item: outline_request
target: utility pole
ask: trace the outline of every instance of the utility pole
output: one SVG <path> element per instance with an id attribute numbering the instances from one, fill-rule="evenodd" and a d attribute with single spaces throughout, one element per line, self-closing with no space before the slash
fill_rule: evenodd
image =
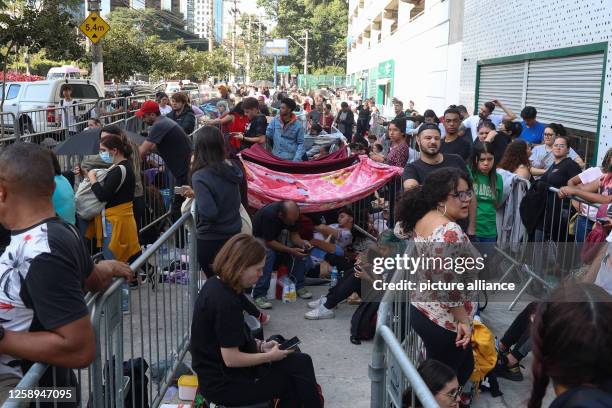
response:
<path id="1" fill-rule="evenodd" d="M 214 16 L 213 11 L 214 13 L 213 1 L 215 0 L 208 0 L 209 15 L 208 24 L 208 48 L 209 52 L 213 52 L 214 42 Z"/>
<path id="2" fill-rule="evenodd" d="M 245 82 L 250 85 L 251 56 L 252 40 L 252 18 L 251 14 L 249 14 L 248 19 L 248 44 L 246 48 L 246 69 Z"/>
<path id="3" fill-rule="evenodd" d="M 231 56 L 231 62 L 233 69 L 236 69 L 236 47 L 237 25 L 237 17 L 238 15 L 237 0 L 233 0 L 233 7 L 231 10 L 233 17 L 233 29 L 232 33 Z M 233 73 L 231 76 L 231 81 L 233 82 L 235 78 Z"/>
<path id="4" fill-rule="evenodd" d="M 91 77 L 94 82 L 97 82 L 100 87 L 100 89 L 104 90 L 104 80 L 103 59 L 102 44 L 99 42 L 91 45 L 92 56 L 92 60 Z M 88 0 L 88 12 L 96 12 L 100 13 L 101 9 L 100 0 Z"/>
<path id="5" fill-rule="evenodd" d="M 305 30 L 305 44 L 304 53 L 305 51 L 304 58 L 304 75 L 307 75 L 308 73 L 308 43 L 309 35 L 308 30 Z"/>

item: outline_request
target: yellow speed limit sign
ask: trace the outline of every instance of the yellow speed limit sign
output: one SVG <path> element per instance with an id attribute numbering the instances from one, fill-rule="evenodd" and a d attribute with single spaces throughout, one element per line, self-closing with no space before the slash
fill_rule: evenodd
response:
<path id="1" fill-rule="evenodd" d="M 110 28 L 109 24 L 96 12 L 91 12 L 87 18 L 83 21 L 79 27 L 82 32 L 94 43 L 98 43 L 108 32 Z"/>

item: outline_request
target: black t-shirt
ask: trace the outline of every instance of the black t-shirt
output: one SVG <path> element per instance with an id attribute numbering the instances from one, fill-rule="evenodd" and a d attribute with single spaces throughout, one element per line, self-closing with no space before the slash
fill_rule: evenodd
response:
<path id="1" fill-rule="evenodd" d="M 9 245 L 10 241 L 11 234 L 9 230 L 5 229 L 0 223 L 0 256 L 4 252 L 5 248 Z"/>
<path id="2" fill-rule="evenodd" d="M 268 106 L 266 105 L 262 106 L 264 107 L 260 106 L 260 112 L 265 116 L 271 116 L 270 110 Z"/>
<path id="3" fill-rule="evenodd" d="M 209 279 L 200 291 L 195 305 L 192 325 L 190 350 L 192 357 L 192 365 L 198 376 L 201 391 L 206 398 L 222 392 L 224 386 L 230 381 L 254 381 L 256 377 L 255 367 L 237 368 L 229 368 L 225 365 L 221 353 L 221 347 L 226 348 L 238 347 L 242 352 L 253 353 L 257 351 L 256 343 L 252 338 L 244 320 L 243 309 L 240 298 L 241 295 L 237 293 L 217 277 Z"/>
<path id="4" fill-rule="evenodd" d="M 266 135 L 266 132 L 268 125 L 267 119 L 265 115 L 260 113 L 251 120 L 247 126 L 245 133 L 245 137 L 255 137 L 263 135 Z M 242 140 L 241 143 L 241 149 L 247 148 L 253 145 L 254 143 L 247 141 Z"/>
<path id="5" fill-rule="evenodd" d="M 88 312 L 84 299 L 83 289 L 85 281 L 93 269 L 93 264 L 76 229 L 58 218 L 50 218 L 24 230 L 12 231 L 11 241 L 0 258 L 0 281 L 3 288 L 0 292 L 0 320 L 6 330 L 25 332 L 47 331 L 59 328 L 86 316 Z M 22 369 L 16 357 L 0 353 L 0 375 L 10 374 L 18 376 L 22 375 Z M 25 367 L 30 364 L 24 361 Z"/>
<path id="6" fill-rule="evenodd" d="M 467 171 L 465 161 L 459 156 L 455 154 L 443 154 L 443 161 L 434 165 L 426 163 L 420 159 L 406 165 L 404 169 L 403 180 L 412 179 L 416 180 L 420 184 L 422 185 L 427 175 L 433 171 L 438 169 L 448 167 L 460 169 L 465 172 Z"/>
<path id="7" fill-rule="evenodd" d="M 467 143 L 464 139 L 458 137 L 454 140 L 448 143 L 445 138 L 441 140 L 441 144 L 440 151 L 445 155 L 450 154 L 454 154 L 460 156 L 466 163 L 469 159 L 471 151 L 471 144 Z"/>
<path id="8" fill-rule="evenodd" d="M 192 150 L 191 142 L 182 128 L 175 122 L 172 119 L 162 116 L 151 126 L 146 140 L 156 144 L 158 152 L 176 179 L 185 180 L 188 174 Z"/>
<path id="9" fill-rule="evenodd" d="M 492 143 L 493 149 L 493 154 L 497 165 L 501 160 L 505 151 L 507 146 L 512 142 L 511 137 L 501 132 L 497 132 L 495 138 Z"/>
<path id="10" fill-rule="evenodd" d="M 111 208 L 118 205 L 134 201 L 135 181 L 135 176 L 131 164 L 128 160 L 124 160 L 109 170 L 105 179 L 101 182 L 96 183 L 91 186 L 93 194 L 102 202 L 106 203 L 105 208 Z M 124 166 L 126 177 L 121 185 L 122 173 L 120 166 Z"/>
<path id="11" fill-rule="evenodd" d="M 253 218 L 253 235 L 266 241 L 276 240 L 284 229 L 294 232 L 298 231 L 299 227 L 299 222 L 292 226 L 285 225 L 279 217 L 279 214 L 282 208 L 283 202 L 277 202 L 269 204 L 256 212 Z"/>
<path id="12" fill-rule="evenodd" d="M 358 116 L 358 120 L 363 121 L 369 121 L 371 116 L 371 109 L 369 108 L 366 109 L 363 105 L 361 105 L 357 107 Z"/>
<path id="13" fill-rule="evenodd" d="M 568 181 L 572 178 L 581 173 L 581 168 L 575 161 L 568 157 L 559 162 L 554 164 L 542 175 L 541 180 L 556 188 L 559 188 L 567 185 Z"/>

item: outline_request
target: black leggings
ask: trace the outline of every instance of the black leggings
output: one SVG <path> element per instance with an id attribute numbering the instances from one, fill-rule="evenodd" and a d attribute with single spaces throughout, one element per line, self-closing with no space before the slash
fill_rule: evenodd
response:
<path id="1" fill-rule="evenodd" d="M 500 341 L 507 349 L 512 348 L 511 353 L 519 362 L 522 359 L 531 351 L 530 330 L 531 326 L 531 316 L 535 313 L 537 306 L 537 302 L 531 302 L 514 320 L 510 326 L 506 331 Z"/>
<path id="2" fill-rule="evenodd" d="M 217 254 L 220 250 L 230 238 L 218 240 L 205 240 L 197 239 L 197 250 L 198 260 L 200 267 L 206 275 L 207 279 L 216 276 L 212 268 L 212 264 Z M 244 310 L 249 314 L 257 318 L 260 318 L 261 313 L 257 307 L 243 294 L 241 296 L 241 303 Z"/>
<path id="3" fill-rule="evenodd" d="M 444 363 L 451 367 L 456 373 L 460 385 L 464 385 L 467 381 L 472 373 L 474 368 L 474 361 L 471 343 L 464 349 L 455 345 L 457 333 L 443 328 L 433 322 L 429 319 L 420 311 L 411 305 L 410 312 L 411 325 L 422 340 L 425 346 L 428 359 L 434 359 Z"/>
<path id="4" fill-rule="evenodd" d="M 251 404 L 268 401 L 277 398 L 281 399 L 281 408 L 322 408 L 319 394 L 316 385 L 316 380 L 312 361 L 309 355 L 297 352 L 289 354 L 284 360 L 273 363 L 268 367 L 262 368 L 264 372 L 263 376 L 252 382 L 228 380 L 222 391 L 206 395 L 206 390 L 204 390 L 205 397 L 212 403 L 233 406 Z"/>
<path id="5" fill-rule="evenodd" d="M 355 292 L 361 295 L 361 280 L 355 277 L 352 269 L 345 272 L 345 274 L 335 287 L 331 287 L 326 296 L 326 301 L 324 305 L 327 309 L 332 309 L 338 305 L 339 303 L 348 298 L 351 294 Z"/>

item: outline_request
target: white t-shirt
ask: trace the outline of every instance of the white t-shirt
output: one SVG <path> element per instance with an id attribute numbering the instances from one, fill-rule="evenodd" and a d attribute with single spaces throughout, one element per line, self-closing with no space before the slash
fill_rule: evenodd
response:
<path id="1" fill-rule="evenodd" d="M 172 111 L 172 107 L 169 105 L 165 105 L 167 106 L 161 106 L 159 107 L 161 115 L 165 115 L 164 116 L 168 114 Z"/>
<path id="2" fill-rule="evenodd" d="M 478 126 L 482 119 L 477 115 L 472 115 L 463 121 L 462 123 L 465 128 L 470 128 L 473 140 L 474 141 L 478 138 Z M 504 115 L 492 114 L 486 119 L 491 121 L 495 126 L 496 128 L 500 125 L 503 120 Z"/>
<path id="3" fill-rule="evenodd" d="M 335 223 L 328 226 L 338 231 L 337 232 L 336 236 L 332 236 L 327 239 L 319 232 L 314 232 L 314 239 L 323 240 L 327 240 L 339 246 L 344 250 L 352 243 L 353 239 L 352 235 L 351 230 L 344 228 L 339 227 L 339 224 Z M 319 264 L 324 259 L 314 256 L 311 256 L 312 260 L 315 264 Z"/>
<path id="4" fill-rule="evenodd" d="M 74 98 L 70 101 L 64 100 L 66 99 L 61 99 L 59 105 L 59 110 L 61 118 L 61 124 L 62 128 L 67 128 L 71 132 L 76 132 L 77 130 L 76 124 L 77 120 L 78 112 L 78 107 L 76 106 L 78 102 Z"/>
<path id="5" fill-rule="evenodd" d="M 580 173 L 578 176 L 583 184 L 587 184 L 600 179 L 603 174 L 600 168 L 596 166 L 587 169 Z M 598 208 L 593 206 L 588 206 L 582 203 L 580 205 L 581 215 L 586 216 L 592 221 L 595 221 Z"/>

